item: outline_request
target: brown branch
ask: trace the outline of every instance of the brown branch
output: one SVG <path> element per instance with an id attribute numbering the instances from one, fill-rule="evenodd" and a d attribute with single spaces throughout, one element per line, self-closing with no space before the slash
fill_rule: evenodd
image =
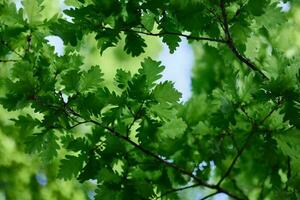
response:
<path id="1" fill-rule="evenodd" d="M 226 43 L 229 48 L 238 59 L 245 64 L 252 70 L 259 73 L 264 79 L 268 80 L 268 78 L 254 63 L 240 53 L 236 47 L 230 33 L 226 10 L 225 8 L 225 4 L 224 0 L 221 0 L 220 2 L 220 6 L 222 14 L 224 30 L 226 39 Z"/>

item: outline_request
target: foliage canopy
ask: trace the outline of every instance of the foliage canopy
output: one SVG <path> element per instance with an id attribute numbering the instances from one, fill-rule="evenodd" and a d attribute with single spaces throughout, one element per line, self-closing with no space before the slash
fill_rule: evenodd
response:
<path id="1" fill-rule="evenodd" d="M 20 10 L 10 0 L 0 0 L 0 69 L 1 105 L 10 113 L 15 112 L 10 125 L 1 122 L 1 141 L 13 137 L 21 151 L 37 155 L 36 159 L 42 160 L 44 168 L 49 170 L 53 179 L 78 180 L 73 189 L 90 180 L 96 181 L 95 199 L 184 199 L 181 193 L 192 188 L 199 188 L 203 199 L 222 193 L 233 199 L 243 200 L 252 199 L 300 199 L 300 147 L 300 81 L 299 38 L 297 34 L 298 4 L 295 0 L 289 2 L 291 9 L 287 12 L 282 11 L 277 0 L 80 0 L 66 0 L 65 3 L 71 7 L 64 11 L 64 15 L 47 13 L 48 0 L 23 0 Z M 193 96 L 186 102 L 180 102 L 181 95 L 170 81 L 159 82 L 164 68 L 161 63 L 147 55 L 147 42 L 145 35 L 160 38 L 169 48 L 170 53 L 174 53 L 184 37 L 193 45 L 197 59 L 192 80 L 193 86 Z M 145 56 L 137 71 L 120 68 L 115 71 L 113 80 L 109 80 L 101 65 L 90 65 L 82 50 L 86 44 L 88 37 L 97 43 L 96 50 L 104 57 L 107 50 L 123 43 L 123 51 L 135 59 Z M 57 55 L 45 38 L 50 35 L 60 36 L 64 44 L 64 55 Z M 0 183 L 9 199 L 9 178 L 0 173 Z M 13 163 L 1 161 L 0 168 L 9 169 L 13 167 Z M 59 166 L 57 172 L 53 167 L 57 161 Z M 0 143 L 0 156 L 5 145 Z M 33 162 L 25 159 L 22 163 Z M 44 199 L 36 196 L 31 199 Z M 53 198 L 64 199 L 58 195 Z"/>

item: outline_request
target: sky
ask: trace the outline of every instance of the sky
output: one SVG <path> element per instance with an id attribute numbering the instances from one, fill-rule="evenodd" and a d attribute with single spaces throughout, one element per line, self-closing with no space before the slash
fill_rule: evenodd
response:
<path id="1" fill-rule="evenodd" d="M 174 85 L 176 89 L 182 93 L 182 98 L 180 100 L 185 101 L 189 99 L 191 95 L 191 80 L 192 68 L 194 64 L 194 55 L 193 51 L 191 47 L 188 43 L 186 39 L 182 38 L 182 40 L 179 46 L 173 54 L 170 54 L 169 51 L 168 47 L 164 44 L 163 45 L 163 49 L 161 53 L 160 54 L 159 59 L 166 68 L 165 69 L 162 75 L 163 75 L 162 80 L 170 80 L 174 82 Z"/>

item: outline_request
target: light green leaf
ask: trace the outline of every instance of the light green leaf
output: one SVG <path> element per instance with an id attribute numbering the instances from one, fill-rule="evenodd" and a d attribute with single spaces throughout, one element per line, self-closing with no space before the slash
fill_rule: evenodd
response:
<path id="1" fill-rule="evenodd" d="M 161 65 L 161 62 L 156 61 L 148 57 L 147 59 L 146 57 L 142 63 L 141 62 L 142 68 L 140 68 L 138 72 L 143 75 L 145 75 L 147 79 L 147 83 L 150 88 L 153 87 L 154 84 L 153 83 L 158 80 L 162 77 L 161 73 L 164 69 L 165 67 Z"/>
<path id="2" fill-rule="evenodd" d="M 151 13 L 144 13 L 144 14 L 141 19 L 141 22 L 148 31 L 152 31 L 154 26 L 155 19 L 155 15 L 154 14 L 150 12 Z"/>
<path id="3" fill-rule="evenodd" d="M 43 18 L 42 14 L 41 16 L 41 12 L 43 9 L 43 5 L 42 7 L 43 1 L 44 0 L 23 0 L 22 3 L 24 7 L 24 10 L 28 19 L 30 25 L 35 25 L 41 22 L 42 22 Z"/>
<path id="4" fill-rule="evenodd" d="M 104 74 L 101 71 L 99 66 L 92 66 L 91 69 L 86 72 L 83 73 L 80 82 L 80 91 L 85 92 L 93 91 L 97 89 L 97 88 L 101 86 L 101 84 L 104 79 L 102 78 Z"/>
<path id="5" fill-rule="evenodd" d="M 167 122 L 161 127 L 159 128 L 160 134 L 161 137 L 165 138 L 169 138 L 173 139 L 178 138 L 182 136 L 187 127 L 186 123 L 180 118 L 175 118 Z"/>
<path id="6" fill-rule="evenodd" d="M 161 103 L 170 102 L 168 103 L 173 103 L 177 102 L 180 98 L 181 97 L 181 93 L 176 90 L 173 86 L 173 83 L 170 81 L 166 81 L 166 82 L 158 84 L 154 89 L 153 92 L 153 94 L 156 100 Z"/>

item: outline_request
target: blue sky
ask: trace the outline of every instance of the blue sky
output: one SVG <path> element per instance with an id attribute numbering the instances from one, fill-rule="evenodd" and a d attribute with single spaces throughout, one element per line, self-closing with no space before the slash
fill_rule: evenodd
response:
<path id="1" fill-rule="evenodd" d="M 168 48 L 164 43 L 163 48 L 163 49 L 159 57 L 159 59 L 166 68 L 164 69 L 162 80 L 170 80 L 174 82 L 175 83 L 174 85 L 176 89 L 182 93 L 182 101 L 186 101 L 191 95 L 191 78 L 192 68 L 194 64 L 194 55 L 193 51 L 191 47 L 188 43 L 187 40 L 182 38 L 182 43 L 181 41 L 180 45 L 173 54 L 170 54 Z"/>

